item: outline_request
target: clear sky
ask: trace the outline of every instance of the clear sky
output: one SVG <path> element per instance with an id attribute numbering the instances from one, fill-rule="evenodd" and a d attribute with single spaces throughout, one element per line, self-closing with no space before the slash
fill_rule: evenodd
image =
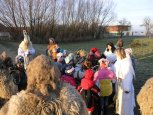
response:
<path id="1" fill-rule="evenodd" d="M 116 6 L 116 10 L 115 10 L 117 14 L 117 19 L 120 20 L 124 18 L 125 18 L 129 21 L 130 21 L 132 25 L 141 25 L 143 23 L 143 19 L 147 16 L 149 16 L 153 21 L 153 0 L 114 0 Z"/>

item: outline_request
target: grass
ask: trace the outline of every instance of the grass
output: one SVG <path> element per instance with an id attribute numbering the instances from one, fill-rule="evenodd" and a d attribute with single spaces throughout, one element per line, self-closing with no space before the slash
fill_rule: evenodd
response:
<path id="1" fill-rule="evenodd" d="M 143 38 L 137 38 L 133 39 L 124 39 L 124 48 L 126 48 L 131 47 L 133 50 L 133 54 L 136 58 L 137 59 L 136 68 L 136 79 L 134 82 L 136 96 L 145 82 L 145 81 L 151 77 L 153 77 L 152 64 L 153 66 L 153 39 Z M 91 41 L 82 42 L 70 43 L 62 43 L 58 44 L 61 48 L 69 50 L 73 52 L 78 49 L 84 49 L 88 51 L 91 47 L 95 47 L 99 48 L 101 52 L 104 52 L 106 45 L 109 42 L 113 42 L 115 45 L 117 41 L 117 39 L 99 39 L 101 40 Z M 19 43 L 11 42 L 0 41 L 0 52 L 4 50 L 8 52 L 11 56 L 13 59 L 17 54 L 17 50 Z M 45 54 L 45 51 L 47 47 L 47 44 L 34 44 L 34 48 L 36 49 L 36 55 L 43 54 Z M 140 113 L 137 105 L 137 107 L 135 110 L 135 115 L 140 115 Z"/>
<path id="2" fill-rule="evenodd" d="M 138 57 L 141 58 L 143 56 L 153 55 L 153 46 L 152 48 L 153 44 L 153 39 L 149 39 L 145 38 L 146 39 L 134 39 L 130 45 L 134 50 L 134 54 L 138 59 Z"/>

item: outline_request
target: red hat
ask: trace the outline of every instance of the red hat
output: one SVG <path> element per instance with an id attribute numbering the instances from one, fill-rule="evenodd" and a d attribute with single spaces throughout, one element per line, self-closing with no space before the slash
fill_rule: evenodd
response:
<path id="1" fill-rule="evenodd" d="M 95 57 L 98 58 L 102 57 L 101 56 L 101 53 L 97 50 L 95 53 Z"/>
<path id="2" fill-rule="evenodd" d="M 99 50 L 96 48 L 91 48 L 90 50 L 94 53 Z"/>
<path id="3" fill-rule="evenodd" d="M 91 69 L 87 69 L 85 72 L 85 78 L 89 80 L 93 80 L 94 74 L 94 73 Z"/>

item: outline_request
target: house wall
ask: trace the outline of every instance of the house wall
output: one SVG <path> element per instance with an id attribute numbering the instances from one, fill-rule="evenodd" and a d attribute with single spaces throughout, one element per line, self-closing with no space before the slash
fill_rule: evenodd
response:
<path id="1" fill-rule="evenodd" d="M 145 36 L 147 34 L 143 31 L 133 31 L 129 34 L 132 36 Z"/>
<path id="2" fill-rule="evenodd" d="M 107 26 L 107 31 L 111 33 L 115 31 L 117 32 L 124 31 L 128 31 L 130 29 L 129 26 L 109 26 L 108 28 Z"/>
<path id="3" fill-rule="evenodd" d="M 108 36 L 121 36 L 121 32 L 122 32 L 122 36 L 129 36 L 130 34 L 129 35 L 131 28 L 130 26 L 119 25 L 115 25 L 117 26 L 110 26 L 106 27 L 107 35 Z"/>

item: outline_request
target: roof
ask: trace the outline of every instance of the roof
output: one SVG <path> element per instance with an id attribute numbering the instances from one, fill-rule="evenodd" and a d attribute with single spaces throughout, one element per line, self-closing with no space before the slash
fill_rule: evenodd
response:
<path id="1" fill-rule="evenodd" d="M 116 26 L 121 27 L 131 27 L 131 25 L 110 25 L 105 27 L 118 27 Z"/>

